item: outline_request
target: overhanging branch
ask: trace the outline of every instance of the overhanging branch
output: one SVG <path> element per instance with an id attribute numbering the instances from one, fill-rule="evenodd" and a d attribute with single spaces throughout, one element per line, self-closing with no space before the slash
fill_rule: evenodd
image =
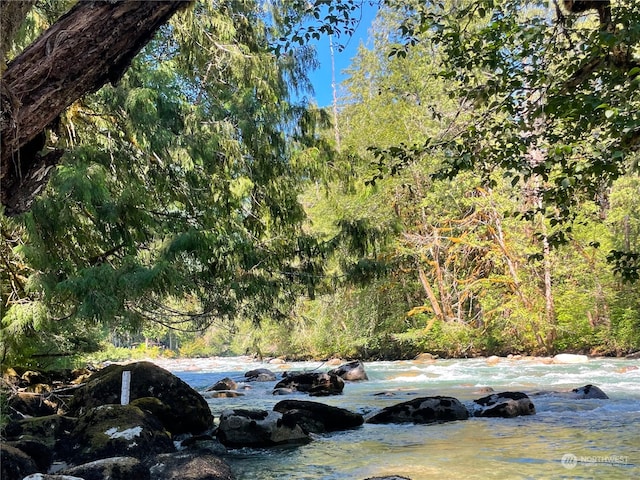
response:
<path id="1" fill-rule="evenodd" d="M 0 200 L 9 216 L 28 210 L 32 199 L 46 182 L 46 176 L 38 183 L 24 181 L 33 177 L 32 170 L 42 168 L 38 148 L 33 148 L 33 142 L 39 145 L 46 129 L 69 105 L 84 95 L 95 91 L 108 82 L 115 83 L 120 79 L 137 53 L 150 41 L 154 34 L 179 9 L 189 4 L 191 0 L 138 1 L 132 0 L 110 1 L 93 1 L 81 0 L 10 63 L 1 81 L 0 90 L 1 113 Z"/>

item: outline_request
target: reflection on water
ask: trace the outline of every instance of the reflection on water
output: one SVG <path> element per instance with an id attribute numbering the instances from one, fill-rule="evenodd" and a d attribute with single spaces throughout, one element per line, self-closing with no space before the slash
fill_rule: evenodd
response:
<path id="1" fill-rule="evenodd" d="M 515 390 L 529 392 L 566 389 L 591 384 L 599 385 L 611 398 L 607 400 L 570 400 L 546 395 L 532 397 L 538 413 L 534 416 L 505 419 L 478 419 L 435 425 L 366 425 L 354 430 L 317 436 L 313 443 L 294 448 L 231 450 L 226 457 L 238 479 L 344 480 L 386 475 L 403 475 L 414 480 L 431 479 L 531 479 L 552 478 L 581 479 L 619 479 L 640 478 L 640 369 L 634 369 L 640 362 L 614 359 L 596 359 L 583 364 L 565 365 L 548 365 L 534 359 L 504 360 L 493 366 L 481 359 L 467 360 L 444 360 L 433 363 L 405 362 L 375 362 L 364 364 L 371 381 L 346 384 L 344 395 L 312 399 L 364 413 L 420 396 L 431 395 L 451 395 L 466 403 L 485 394 L 476 393 L 480 387 L 490 386 L 497 391 Z M 293 363 L 281 366 L 256 363 L 244 358 L 216 359 L 162 364 L 196 388 L 203 388 L 226 376 L 242 381 L 242 372 L 255 368 L 269 368 L 277 373 L 286 370 L 317 369 L 326 372 L 330 367 L 317 363 Z M 270 408 L 285 397 L 271 395 L 273 383 L 252 385 L 244 397 L 208 400 L 215 415 L 228 408 Z"/>

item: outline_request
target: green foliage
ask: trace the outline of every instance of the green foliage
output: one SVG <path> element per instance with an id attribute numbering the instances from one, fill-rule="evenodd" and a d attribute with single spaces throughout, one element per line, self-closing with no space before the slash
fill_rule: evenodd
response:
<path id="1" fill-rule="evenodd" d="M 570 351 L 621 354 L 640 348 L 640 306 L 637 289 L 625 281 L 638 279 L 640 228 L 640 184 L 637 176 L 639 47 L 638 2 L 614 4 L 615 27 L 601 28 L 588 19 L 551 12 L 544 1 L 413 2 L 389 0 L 381 3 L 370 49 L 361 46 L 349 69 L 338 120 L 340 151 L 327 112 L 296 103 L 309 86 L 308 69 L 317 65 L 307 41 L 329 33 L 343 41 L 353 30 L 362 1 L 276 2 L 199 2 L 167 25 L 135 60 L 119 85 L 105 87 L 68 108 L 49 144 L 67 150 L 46 191 L 20 221 L 2 218 L 2 347 L 5 358 L 36 362 L 96 348 L 98 338 L 129 347 L 106 350 L 113 359 L 171 355 L 255 354 L 260 356 L 406 358 L 426 350 L 444 356 Z M 17 41 L 29 42 L 58 13 L 35 10 Z"/>
<path id="2" fill-rule="evenodd" d="M 23 291 L 15 302 L 27 302 L 28 308 L 14 306 L 2 315 L 15 352 L 23 333 L 57 317 L 101 331 L 104 325 L 139 332 L 148 321 L 181 328 L 200 329 L 215 321 L 242 318 L 257 322 L 264 316 L 283 317 L 298 294 L 312 294 L 322 271 L 323 243 L 302 232 L 305 213 L 297 198 L 313 166 L 303 153 L 312 147 L 314 124 L 304 120 L 307 110 L 289 99 L 290 90 L 306 86 L 305 67 L 314 65 L 309 55 L 273 56 L 272 34 L 264 22 L 258 2 L 199 2 L 162 29 L 137 58 L 117 86 L 108 86 L 74 104 L 61 118 L 61 128 L 51 140 L 68 150 L 45 191 L 23 219 L 22 241 L 11 253 L 28 266 L 30 297 Z"/>

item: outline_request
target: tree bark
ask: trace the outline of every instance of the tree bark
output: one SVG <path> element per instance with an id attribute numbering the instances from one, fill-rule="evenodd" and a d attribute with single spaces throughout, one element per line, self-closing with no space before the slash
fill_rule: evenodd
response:
<path id="1" fill-rule="evenodd" d="M 44 143 L 45 129 L 72 103 L 88 93 L 94 92 L 108 82 L 115 83 L 121 78 L 135 56 L 152 38 L 154 34 L 180 8 L 189 4 L 191 0 L 138 1 L 132 0 L 107 0 L 95 1 L 81 0 L 8 65 L 0 84 L 1 115 L 0 200 L 5 207 L 5 215 L 15 215 L 28 210 L 33 199 L 47 182 L 48 174 L 61 155 L 39 155 Z"/>

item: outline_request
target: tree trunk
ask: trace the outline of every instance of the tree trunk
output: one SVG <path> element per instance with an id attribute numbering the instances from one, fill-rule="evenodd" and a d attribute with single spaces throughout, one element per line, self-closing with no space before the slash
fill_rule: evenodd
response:
<path id="1" fill-rule="evenodd" d="M 15 215 L 28 210 L 33 199 L 47 182 L 49 172 L 59 159 L 60 154 L 41 156 L 39 152 L 44 145 L 45 129 L 72 103 L 84 95 L 95 91 L 108 82 L 115 83 L 120 79 L 137 53 L 150 41 L 154 34 L 178 9 L 189 4 L 190 0 L 141 1 L 129 0 L 89 1 L 81 0 L 8 65 L 0 85 L 1 114 L 0 201 L 5 207 L 5 215 Z"/>

